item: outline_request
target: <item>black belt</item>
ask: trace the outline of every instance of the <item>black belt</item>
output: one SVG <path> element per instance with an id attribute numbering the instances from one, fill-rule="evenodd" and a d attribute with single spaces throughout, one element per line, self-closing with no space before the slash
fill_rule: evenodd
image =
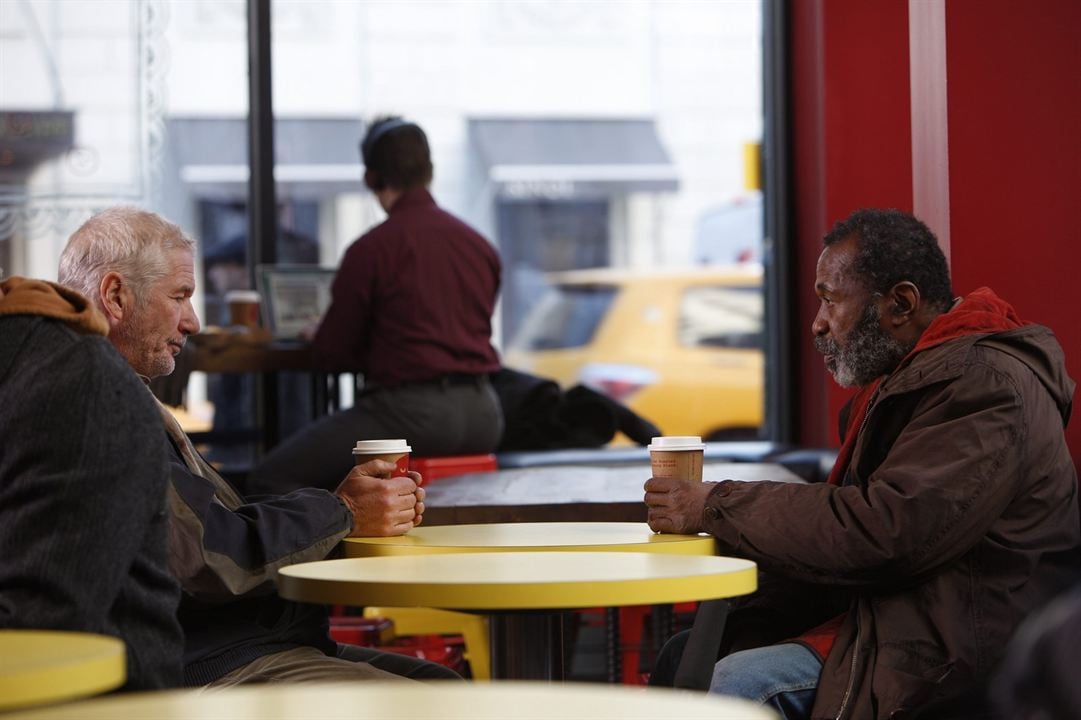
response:
<path id="1" fill-rule="evenodd" d="M 429 380 L 416 383 L 421 385 L 428 384 L 440 385 L 444 386 L 471 385 L 478 387 L 487 382 L 488 374 L 448 373 Z"/>
<path id="2" fill-rule="evenodd" d="M 445 388 L 453 386 L 473 386 L 479 388 L 485 386 L 488 382 L 488 374 L 484 373 L 479 374 L 459 373 L 447 373 L 427 380 L 402 382 L 391 385 L 372 383 L 365 383 L 364 390 L 371 391 L 389 389 L 400 389 L 410 387 L 433 386 L 440 386 Z"/>

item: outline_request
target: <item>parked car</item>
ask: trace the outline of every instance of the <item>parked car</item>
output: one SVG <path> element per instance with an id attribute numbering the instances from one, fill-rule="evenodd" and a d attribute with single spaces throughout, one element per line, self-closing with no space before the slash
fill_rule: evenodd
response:
<path id="1" fill-rule="evenodd" d="M 761 265 L 642 271 L 613 269 L 571 271 L 548 276 L 552 287 L 528 315 L 503 357 L 506 366 L 558 381 L 564 388 L 580 383 L 607 394 L 659 426 L 666 435 L 698 435 L 711 440 L 756 438 L 763 419 L 763 301 Z"/>

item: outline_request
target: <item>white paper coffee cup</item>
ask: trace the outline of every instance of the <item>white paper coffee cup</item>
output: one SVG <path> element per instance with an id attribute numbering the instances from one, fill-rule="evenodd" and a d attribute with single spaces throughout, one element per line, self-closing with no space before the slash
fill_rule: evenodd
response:
<path id="1" fill-rule="evenodd" d="M 352 451 L 355 465 L 359 465 L 373 459 L 379 459 L 394 463 L 396 466 L 394 476 L 404 475 L 409 468 L 409 460 L 411 448 L 405 439 L 377 439 L 357 441 Z"/>
<path id="2" fill-rule="evenodd" d="M 653 438 L 648 448 L 650 453 L 652 476 L 658 478 L 684 480 L 690 482 L 702 482 L 702 476 L 705 445 L 699 436 L 662 436 Z"/>

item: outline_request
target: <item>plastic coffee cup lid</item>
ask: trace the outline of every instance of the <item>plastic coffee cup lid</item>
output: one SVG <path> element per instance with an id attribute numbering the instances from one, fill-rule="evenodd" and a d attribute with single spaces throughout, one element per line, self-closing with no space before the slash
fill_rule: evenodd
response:
<path id="1" fill-rule="evenodd" d="M 649 451 L 675 451 L 704 450 L 706 447 L 699 436 L 663 436 L 652 438 L 652 442 L 648 447 Z"/>
<path id="2" fill-rule="evenodd" d="M 368 454 L 377 454 L 402 453 L 411 452 L 411 448 L 405 439 L 378 439 L 376 440 L 365 440 L 357 441 L 352 453 L 355 455 Z"/>
<path id="3" fill-rule="evenodd" d="M 229 290 L 225 296 L 226 302 L 254 302 L 256 303 L 260 301 L 260 295 L 257 291 L 251 290 Z"/>

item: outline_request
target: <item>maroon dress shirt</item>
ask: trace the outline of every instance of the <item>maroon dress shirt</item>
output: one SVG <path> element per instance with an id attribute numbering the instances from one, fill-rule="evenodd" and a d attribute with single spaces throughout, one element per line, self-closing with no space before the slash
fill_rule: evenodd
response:
<path id="1" fill-rule="evenodd" d="M 438 207 L 427 190 L 418 188 L 404 192 L 391 208 L 387 220 L 356 240 L 346 251 L 332 287 L 332 302 L 313 340 L 314 361 L 321 370 L 363 372 L 366 384 L 390 387 L 434 380 L 449 374 L 485 374 L 499 369 L 499 359 L 491 344 L 491 319 L 500 283 L 501 264 L 496 250 L 487 240 L 463 222 Z"/>

